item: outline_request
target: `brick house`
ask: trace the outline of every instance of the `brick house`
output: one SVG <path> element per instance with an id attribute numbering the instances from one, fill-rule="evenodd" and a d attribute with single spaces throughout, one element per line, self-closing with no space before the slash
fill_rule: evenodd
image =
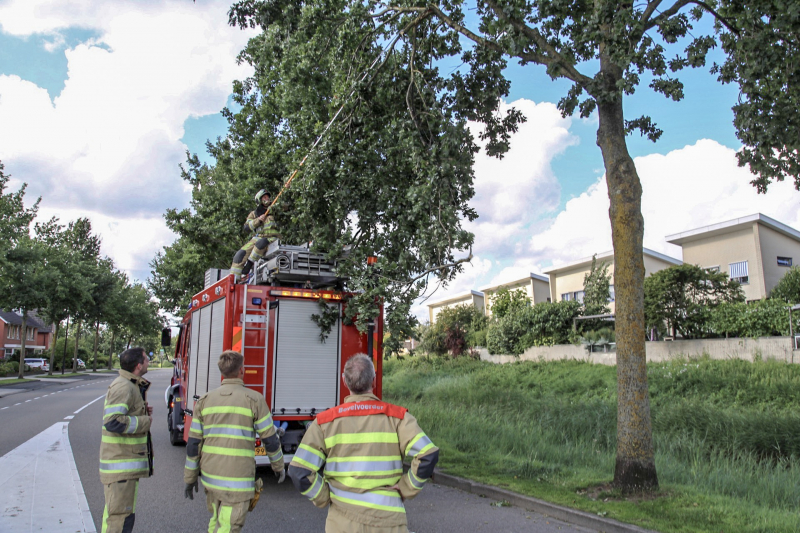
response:
<path id="1" fill-rule="evenodd" d="M 0 311 L 0 359 L 11 357 L 15 351 L 21 348 L 22 333 L 21 329 L 22 317 L 19 313 L 12 311 Z M 53 328 L 46 325 L 43 320 L 34 312 L 29 312 L 26 330 L 26 356 L 30 357 L 39 354 L 43 351 L 50 348 L 53 336 Z"/>

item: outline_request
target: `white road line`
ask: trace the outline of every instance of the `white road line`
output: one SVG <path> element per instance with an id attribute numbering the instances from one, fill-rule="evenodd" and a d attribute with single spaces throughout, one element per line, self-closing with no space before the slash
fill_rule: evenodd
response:
<path id="1" fill-rule="evenodd" d="M 5 407 L 1 408 L 0 409 L 1 410 L 8 409 L 8 406 Z"/>
<path id="2" fill-rule="evenodd" d="M 28 399 L 30 400 L 26 400 L 25 403 L 27 403 L 33 400 Z"/>
<path id="3" fill-rule="evenodd" d="M 35 397 L 34 400 L 40 399 L 42 397 Z"/>
<path id="4" fill-rule="evenodd" d="M 66 420 L 70 420 L 74 418 L 74 415 L 70 415 L 63 418 Z"/>
<path id="5" fill-rule="evenodd" d="M 90 405 L 105 397 L 105 393 L 97 398 L 88 403 L 73 413 L 73 414 L 77 414 Z"/>
<path id="6" fill-rule="evenodd" d="M 0 515 L 0 530 L 6 533 L 28 533 L 35 531 L 96 533 L 96 531 L 76 466 L 68 435 L 68 422 L 60 422 L 55 424 L 0 458 L 0 509 L 7 510 Z M 18 512 L 7 512 L 12 509 Z"/>
<path id="7" fill-rule="evenodd" d="M 16 405 L 14 406 L 21 405 L 21 403 L 17 403 L 13 405 Z"/>

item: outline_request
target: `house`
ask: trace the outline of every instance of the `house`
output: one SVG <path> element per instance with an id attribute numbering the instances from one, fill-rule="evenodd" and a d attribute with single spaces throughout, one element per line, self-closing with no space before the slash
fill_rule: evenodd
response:
<path id="1" fill-rule="evenodd" d="M 490 317 L 491 313 L 492 300 L 497 291 L 502 288 L 510 289 L 510 291 L 521 290 L 525 292 L 533 305 L 542 302 L 551 301 L 549 278 L 538 274 L 531 273 L 523 278 L 500 284 L 486 287 L 479 289 L 485 294 L 485 314 Z"/>
<path id="2" fill-rule="evenodd" d="M 7 358 L 11 357 L 15 350 L 21 349 L 21 335 L 22 315 L 13 311 L 0 311 L 0 357 Z M 47 326 L 44 322 L 36 313 L 29 312 L 26 327 L 26 356 L 32 356 L 50 348 L 53 335 L 51 327 Z"/>
<path id="3" fill-rule="evenodd" d="M 708 269 L 724 272 L 741 283 L 747 301 L 765 299 L 774 287 L 796 260 L 800 262 L 800 231 L 762 214 L 758 213 L 711 225 L 689 230 L 666 237 L 667 242 L 681 246 L 685 263 L 695 264 Z"/>
<path id="4" fill-rule="evenodd" d="M 471 290 L 468 292 L 459 294 L 439 300 L 427 305 L 429 312 L 429 320 L 432 325 L 435 321 L 436 316 L 443 308 L 455 307 L 459 305 L 472 305 L 483 313 L 484 311 L 484 293 L 477 291 Z"/>
<path id="5" fill-rule="evenodd" d="M 549 276 L 550 297 L 552 301 L 575 300 L 583 303 L 584 291 L 584 277 L 591 271 L 592 257 L 587 257 L 574 262 L 548 269 L 543 272 Z M 672 266 L 683 264 L 680 260 L 668 256 L 643 247 L 643 255 L 645 271 L 645 276 Z M 608 251 L 596 255 L 596 262 L 599 267 L 602 263 L 609 263 L 608 271 L 611 275 L 609 301 L 609 306 L 611 313 L 615 313 L 614 276 L 614 258 L 613 251 Z"/>

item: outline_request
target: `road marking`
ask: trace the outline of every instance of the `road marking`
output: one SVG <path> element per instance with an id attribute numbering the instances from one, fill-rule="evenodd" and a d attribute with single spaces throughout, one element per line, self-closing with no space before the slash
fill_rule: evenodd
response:
<path id="1" fill-rule="evenodd" d="M 37 397 L 35 398 L 33 399 L 35 400 L 39 399 L 42 397 Z"/>
<path id="2" fill-rule="evenodd" d="M 8 406 L 1 408 L 0 410 L 8 409 Z"/>
<path id="3" fill-rule="evenodd" d="M 73 414 L 77 414 L 90 405 L 105 397 L 105 393 L 97 398 L 88 403 L 73 413 Z"/>
<path id="4" fill-rule="evenodd" d="M 21 403 L 17 403 L 13 405 L 16 405 L 14 406 L 21 405 Z"/>
<path id="5" fill-rule="evenodd" d="M 25 403 L 27 403 L 33 400 L 28 399 L 30 400 L 26 400 Z"/>
<path id="6" fill-rule="evenodd" d="M 70 415 L 63 418 L 66 420 L 70 420 L 74 418 L 74 415 Z"/>
<path id="7" fill-rule="evenodd" d="M 95 527 L 73 456 L 68 434 L 68 422 L 60 422 L 55 424 L 0 458 L 0 509 L 7 510 L 0 515 L 0 531 L 8 533 L 28 533 L 32 531 L 60 531 L 96 533 Z M 12 509 L 18 512 L 7 512 Z"/>

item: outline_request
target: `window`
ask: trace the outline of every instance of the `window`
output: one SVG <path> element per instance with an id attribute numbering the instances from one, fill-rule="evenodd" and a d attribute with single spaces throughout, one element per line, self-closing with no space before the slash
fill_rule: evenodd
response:
<path id="1" fill-rule="evenodd" d="M 749 283 L 749 280 L 748 263 L 749 262 L 745 261 L 738 262 L 729 264 L 729 277 L 733 280 L 735 280 L 742 284 L 746 284 Z"/>
<path id="2" fill-rule="evenodd" d="M 561 296 L 561 300 L 564 301 L 569 301 L 573 299 L 573 297 L 572 293 L 562 293 Z"/>
<path id="3" fill-rule="evenodd" d="M 777 264 L 778 266 L 791 267 L 793 263 L 791 257 L 784 257 L 778 256 L 777 259 Z"/>
<path id="4" fill-rule="evenodd" d="M 35 334 L 36 330 L 33 328 L 26 328 L 27 330 L 26 340 L 34 341 L 35 339 Z"/>
<path id="5" fill-rule="evenodd" d="M 609 302 L 614 302 L 615 300 L 615 292 L 614 285 L 612 284 L 610 285 L 609 286 Z"/>
<path id="6" fill-rule="evenodd" d="M 581 290 L 582 291 L 575 291 L 573 294 L 573 299 L 578 302 L 583 303 L 585 295 L 585 291 Z"/>
<path id="7" fill-rule="evenodd" d="M 706 269 L 705 270 L 711 273 L 716 273 L 720 272 L 720 266 L 718 265 L 716 266 L 706 267 Z"/>

